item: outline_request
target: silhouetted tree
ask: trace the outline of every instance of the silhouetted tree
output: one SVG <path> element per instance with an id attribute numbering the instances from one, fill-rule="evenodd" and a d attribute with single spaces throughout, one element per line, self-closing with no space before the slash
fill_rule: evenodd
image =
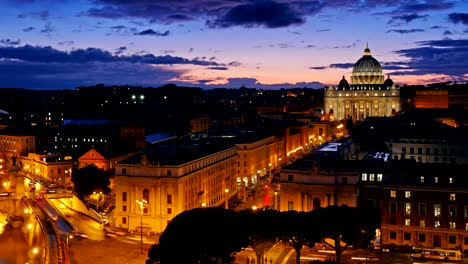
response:
<path id="1" fill-rule="evenodd" d="M 315 243 L 321 241 L 320 232 L 316 229 L 317 227 L 316 222 L 311 213 L 292 211 L 281 212 L 280 218 L 280 222 L 278 226 L 280 230 L 279 233 L 279 239 L 284 243 L 288 244 L 293 247 L 296 252 L 296 263 L 300 264 L 301 249 L 305 246 L 313 247 Z"/>
<path id="2" fill-rule="evenodd" d="M 320 208 L 312 211 L 318 222 L 318 229 L 322 238 L 322 242 L 333 248 L 335 251 L 336 262 L 340 264 L 342 253 L 347 249 L 349 245 L 355 242 L 359 237 L 361 231 L 358 222 L 358 212 L 357 208 L 353 208 L 346 206 L 329 206 L 324 208 Z"/>
<path id="3" fill-rule="evenodd" d="M 274 245 L 279 234 L 279 212 L 275 210 L 260 210 L 256 211 L 248 210 L 244 210 L 244 221 L 247 221 L 248 225 L 249 239 L 249 244 L 255 252 L 257 258 L 258 264 L 263 264 L 264 262 L 265 253 Z"/>
<path id="4" fill-rule="evenodd" d="M 89 165 L 80 169 L 76 169 L 72 171 L 71 181 L 73 182 L 74 186 L 74 190 L 79 198 L 83 200 L 86 195 L 90 195 L 94 192 L 102 192 L 105 194 L 110 194 L 110 184 L 109 175 L 103 170 L 98 168 L 94 165 Z"/>
<path id="5" fill-rule="evenodd" d="M 186 211 L 176 216 L 170 223 L 162 234 L 159 240 L 159 246 L 154 245 L 149 256 L 151 260 L 158 261 L 162 264 L 171 263 L 197 264 L 212 263 L 226 264 L 234 262 L 234 254 L 243 248 L 248 246 L 248 237 L 242 220 L 236 211 L 213 207 L 211 208 L 199 208 Z"/>

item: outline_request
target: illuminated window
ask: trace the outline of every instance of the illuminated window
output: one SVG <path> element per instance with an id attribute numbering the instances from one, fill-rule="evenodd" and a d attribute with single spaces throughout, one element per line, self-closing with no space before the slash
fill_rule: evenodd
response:
<path id="1" fill-rule="evenodd" d="M 465 230 L 468 231 L 468 223 L 466 223 L 465 226 Z"/>
<path id="2" fill-rule="evenodd" d="M 390 193 L 391 197 L 395 198 L 396 196 L 396 190 L 391 190 Z"/>
<path id="3" fill-rule="evenodd" d="M 468 218 L 468 206 L 464 206 L 464 218 Z"/>
<path id="4" fill-rule="evenodd" d="M 451 177 L 449 177 L 449 183 L 452 184 L 453 182 L 453 178 Z"/>
<path id="5" fill-rule="evenodd" d="M 455 229 L 456 227 L 456 222 L 449 222 L 449 229 Z"/>
<path id="6" fill-rule="evenodd" d="M 420 227 L 425 227 L 425 220 L 420 220 Z"/>
<path id="7" fill-rule="evenodd" d="M 434 223 L 434 227 L 437 228 L 441 227 L 440 226 L 440 221 L 435 221 Z"/>
<path id="8" fill-rule="evenodd" d="M 420 176 L 420 182 L 423 183 L 424 183 L 424 176 Z"/>
<path id="9" fill-rule="evenodd" d="M 361 178 L 362 181 L 367 181 L 367 173 L 362 173 Z"/>
<path id="10" fill-rule="evenodd" d="M 405 198 L 411 198 L 411 191 L 405 191 Z"/>
<path id="11" fill-rule="evenodd" d="M 456 194 L 455 193 L 451 193 L 450 196 L 450 201 L 455 201 L 456 199 Z"/>
<path id="12" fill-rule="evenodd" d="M 369 180 L 371 181 L 375 181 L 375 177 L 373 173 L 372 172 L 369 176 Z"/>
<path id="13" fill-rule="evenodd" d="M 383 174 L 377 174 L 377 181 L 381 182 L 383 177 Z"/>
<path id="14" fill-rule="evenodd" d="M 440 217 L 441 215 L 441 205 L 439 204 L 434 204 L 434 216 L 436 217 Z"/>
<path id="15" fill-rule="evenodd" d="M 411 215 L 411 203 L 405 203 L 405 214 L 407 215 Z"/>
<path id="16" fill-rule="evenodd" d="M 405 226 L 410 226 L 411 222 L 410 219 L 405 219 Z"/>
<path id="17" fill-rule="evenodd" d="M 439 178 L 437 176 L 434 178 L 434 182 L 437 183 L 439 182 Z"/>

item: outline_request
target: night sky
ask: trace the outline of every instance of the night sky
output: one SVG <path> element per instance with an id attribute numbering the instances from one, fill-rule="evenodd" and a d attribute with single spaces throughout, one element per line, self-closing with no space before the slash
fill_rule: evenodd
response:
<path id="1" fill-rule="evenodd" d="M 167 83 L 206 88 L 222 87 L 237 88 L 241 86 L 270 89 L 297 87 L 321 88 L 325 85 L 336 85 L 344 74 L 349 81 L 353 65 L 360 58 L 367 43 L 374 57 L 381 63 L 385 75 L 389 74 L 397 84 L 422 84 L 447 81 L 467 81 L 468 74 L 468 0 L 430 0 L 423 1 L 373 0 L 366 1 L 332 0 L 307 1 L 299 0 L 96 0 L 0 0 L 0 87 L 12 87 L 36 89 L 69 89 L 101 83 L 108 85 L 136 85 L 156 87 Z"/>

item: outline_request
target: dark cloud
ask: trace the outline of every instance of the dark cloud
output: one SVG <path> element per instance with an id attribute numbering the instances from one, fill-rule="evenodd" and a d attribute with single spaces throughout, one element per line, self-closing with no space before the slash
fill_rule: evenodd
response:
<path id="1" fill-rule="evenodd" d="M 411 33 L 424 32 L 424 30 L 422 29 L 395 29 L 393 30 L 387 30 L 386 33 L 392 33 L 407 34 Z"/>
<path id="2" fill-rule="evenodd" d="M 391 73 L 394 75 L 404 75 L 408 74 L 412 75 L 433 74 L 443 74 L 461 78 L 468 73 L 466 66 L 468 63 L 468 39 L 461 39 L 457 40 L 448 39 L 434 40 L 415 42 L 419 47 L 408 49 L 401 49 L 394 52 L 408 59 L 409 60 L 399 63 L 407 68 L 408 71 L 404 72 L 399 71 Z"/>
<path id="3" fill-rule="evenodd" d="M 439 26 L 432 26 L 431 29 L 441 29 L 445 27 Z"/>
<path id="4" fill-rule="evenodd" d="M 134 27 L 130 27 L 123 25 L 116 25 L 118 26 L 114 26 L 110 27 L 111 30 L 116 33 L 125 34 L 136 34 L 138 30 Z"/>
<path id="5" fill-rule="evenodd" d="M 115 55 L 119 55 L 123 54 L 126 50 L 127 52 L 127 47 L 123 46 L 120 46 L 122 47 L 117 48 L 115 52 L 114 53 Z"/>
<path id="6" fill-rule="evenodd" d="M 452 35 L 453 33 L 449 30 L 445 30 L 443 34 L 445 36 Z"/>
<path id="7" fill-rule="evenodd" d="M 16 16 L 19 18 L 31 18 L 43 20 L 47 20 L 49 17 L 49 11 L 45 10 L 40 12 L 39 12 L 21 13 Z"/>
<path id="8" fill-rule="evenodd" d="M 46 23 L 48 24 L 45 24 L 43 29 L 40 30 L 41 33 L 49 34 L 55 31 L 55 30 L 50 23 Z"/>
<path id="9" fill-rule="evenodd" d="M 313 45 L 310 44 L 305 47 L 307 48 L 312 48 L 317 46 Z"/>
<path id="10" fill-rule="evenodd" d="M 448 20 L 451 22 L 456 24 L 459 23 L 463 24 L 468 25 L 468 13 L 452 13 L 448 15 Z"/>
<path id="11" fill-rule="evenodd" d="M 238 67 L 242 65 L 241 62 L 235 61 L 231 61 L 233 62 L 230 62 L 226 65 L 234 67 Z"/>
<path id="12" fill-rule="evenodd" d="M 0 39 L 0 44 L 11 46 L 21 45 L 20 44 L 20 40 L 18 39 L 19 40 L 14 40 L 7 38 L 5 39 Z"/>
<path id="13" fill-rule="evenodd" d="M 16 61 L 0 61 L 0 78 L 2 81 L 1 87 L 17 87 L 35 89 L 55 89 L 74 88 L 78 86 L 83 86 L 94 85 L 98 83 L 122 85 L 160 86 L 172 79 L 177 79 L 186 72 L 183 71 L 157 67 L 149 65 L 129 63 L 128 62 L 110 63 L 93 62 L 79 63 L 18 62 Z"/>
<path id="14" fill-rule="evenodd" d="M 316 66 L 314 67 L 309 67 L 309 69 L 316 70 L 324 70 L 329 68 L 326 66 Z"/>
<path id="15" fill-rule="evenodd" d="M 414 13 L 412 14 L 404 15 L 400 15 L 392 16 L 388 23 L 389 24 L 397 24 L 402 21 L 402 22 L 409 23 L 414 20 L 418 19 L 422 19 L 428 17 L 428 15 L 421 15 Z"/>
<path id="16" fill-rule="evenodd" d="M 327 32 L 332 30 L 330 29 L 320 29 L 316 30 L 316 32 Z"/>
<path id="17" fill-rule="evenodd" d="M 31 26 L 26 28 L 25 29 L 24 27 L 23 32 L 28 32 L 34 30 L 35 30 L 35 28 Z"/>
<path id="18" fill-rule="evenodd" d="M 163 32 L 152 30 L 154 29 L 149 29 L 142 31 L 134 34 L 136 35 L 149 36 L 153 36 L 164 37 L 169 35 L 171 33 L 168 30 Z"/>
<path id="19" fill-rule="evenodd" d="M 399 9 L 400 12 L 408 12 L 415 13 L 429 11 L 435 11 L 446 10 L 454 7 L 454 3 L 453 2 L 441 1 L 429 1 L 417 3 L 415 3 L 411 1 L 404 1 L 407 3 L 402 5 Z"/>
<path id="20" fill-rule="evenodd" d="M 215 62 L 198 59 L 190 59 L 168 55 L 160 56 L 156 56 L 152 54 L 135 54 L 124 56 L 116 56 L 109 52 L 97 48 L 77 49 L 68 52 L 55 49 L 49 46 L 44 47 L 38 46 L 25 45 L 20 47 L 0 47 L 0 58 L 34 62 L 46 62 L 69 63 L 100 62 L 123 62 L 147 64 L 187 64 L 203 66 L 223 66 Z"/>
<path id="21" fill-rule="evenodd" d="M 322 83 L 318 82 L 307 82 L 289 83 L 267 84 L 263 84 L 255 78 L 228 78 L 226 84 L 222 84 L 214 85 L 207 84 L 202 88 L 238 88 L 244 86 L 249 88 L 264 89 L 268 89 L 275 90 L 283 88 L 287 89 L 292 88 L 304 88 L 302 87 L 312 88 L 316 89 L 325 87 L 326 85 Z M 205 79 L 205 84 L 216 80 L 206 81 Z"/>
<path id="22" fill-rule="evenodd" d="M 352 43 L 347 45 L 340 46 L 336 46 L 332 47 L 334 49 L 340 49 L 353 48 L 357 46 L 358 44 L 362 42 L 363 41 L 357 40 Z"/>
<path id="23" fill-rule="evenodd" d="M 74 41 L 61 41 L 63 42 L 59 42 L 56 44 L 61 45 L 73 45 L 74 43 Z"/>
<path id="24" fill-rule="evenodd" d="M 219 70 L 223 71 L 228 70 L 228 67 L 224 66 L 216 66 L 214 67 L 209 67 L 206 69 L 215 70 Z"/>
<path id="25" fill-rule="evenodd" d="M 222 28 L 234 26 L 254 27 L 263 26 L 269 28 L 276 28 L 302 24 L 306 21 L 286 3 L 280 3 L 270 0 L 264 0 L 236 6 L 230 10 L 223 16 L 215 20 L 207 21 L 207 25 L 211 27 L 220 27 Z"/>
<path id="26" fill-rule="evenodd" d="M 329 67 L 331 68 L 348 69 L 353 67 L 355 63 L 336 63 L 334 64 L 330 64 Z"/>

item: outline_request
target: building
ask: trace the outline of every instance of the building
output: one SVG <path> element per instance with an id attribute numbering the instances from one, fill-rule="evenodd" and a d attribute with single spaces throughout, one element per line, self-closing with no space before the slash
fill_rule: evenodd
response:
<path id="1" fill-rule="evenodd" d="M 17 162 L 21 170 L 24 174 L 33 178 L 39 178 L 44 179 L 47 181 L 56 183 L 58 185 L 66 186 L 71 184 L 71 175 L 74 164 L 73 160 L 68 160 L 64 159 L 61 154 L 51 153 L 43 154 L 29 153 L 27 157 L 23 156 L 19 157 Z"/>
<path id="2" fill-rule="evenodd" d="M 279 206 L 280 211 L 294 210 L 299 211 L 311 211 L 311 210 L 332 205 L 346 205 L 352 207 L 357 207 L 357 184 L 359 181 L 359 161 L 353 160 L 341 160 L 339 151 L 317 151 L 281 169 L 280 178 L 281 188 L 279 194 L 279 201 L 275 201 Z"/>
<path id="3" fill-rule="evenodd" d="M 400 93 L 398 88 L 389 77 L 385 81 L 380 64 L 371 54 L 370 50 L 367 46 L 364 51 L 364 55 L 354 65 L 351 77 L 351 86 L 344 76 L 337 87 L 329 87 L 325 89 L 324 100 L 324 107 L 330 121 L 338 121 L 351 118 L 354 121 L 362 120 L 368 117 L 375 116 L 390 116 L 396 114 L 400 109 Z"/>
<path id="4" fill-rule="evenodd" d="M 21 156 L 27 156 L 31 152 L 35 152 L 35 136 L 31 136 L 25 135 L 27 136 L 15 135 L 0 135 L 0 159 L 2 159 L 6 167 L 1 169 L 5 169 L 14 165 L 13 160 Z"/>
<path id="5" fill-rule="evenodd" d="M 361 177 L 359 187 L 359 204 L 363 207 L 369 206 L 374 208 L 381 218 L 381 245 L 415 246 L 448 248 L 468 249 L 468 182 L 464 174 L 467 169 L 467 165 L 457 165 L 418 163 L 413 160 L 399 160 L 390 162 L 374 161 L 365 164 L 361 171 Z"/>
<path id="6" fill-rule="evenodd" d="M 116 167 L 115 180 L 116 198 L 115 219 L 115 226 L 126 229 L 130 231 L 143 230 L 154 232 L 162 232 L 173 217 L 184 211 L 199 207 L 226 206 L 229 199 L 237 193 L 236 172 L 237 147 L 231 143 L 212 139 L 202 140 L 190 140 L 188 137 L 160 142 L 118 163 Z M 139 201 L 145 200 L 141 209 Z"/>

